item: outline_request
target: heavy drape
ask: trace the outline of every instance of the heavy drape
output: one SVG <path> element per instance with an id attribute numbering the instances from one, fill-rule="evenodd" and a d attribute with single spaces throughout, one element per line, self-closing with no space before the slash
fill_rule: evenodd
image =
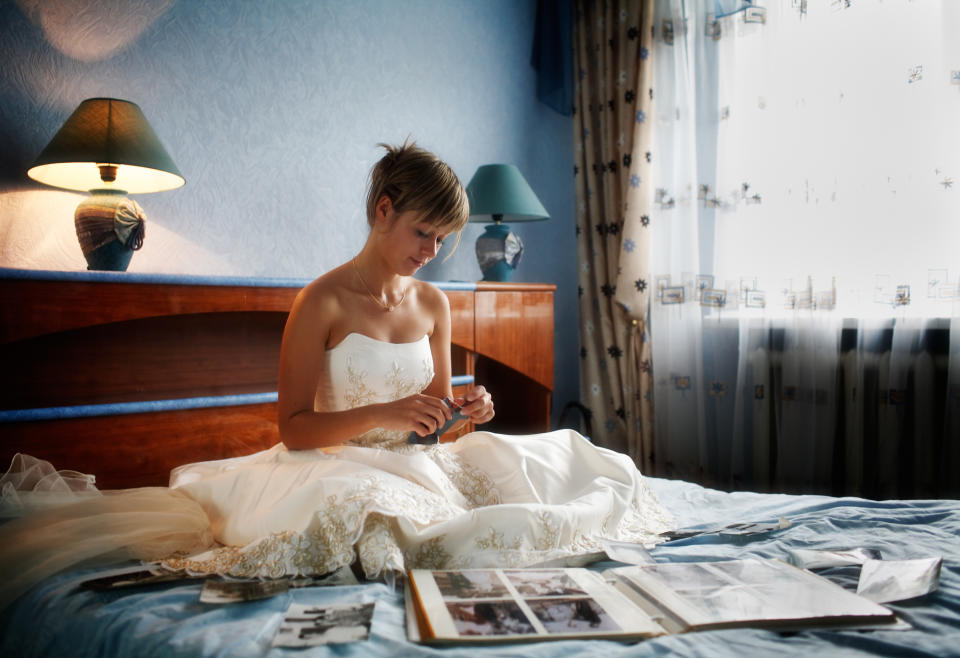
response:
<path id="1" fill-rule="evenodd" d="M 601 2 L 577 1 L 574 28 L 574 67 L 575 85 L 574 132 L 581 334 L 581 398 L 593 416 L 594 442 L 630 455 L 645 473 L 653 467 L 652 386 L 646 312 L 650 287 L 647 279 L 651 193 L 650 165 L 655 156 L 650 145 L 650 120 L 654 95 L 650 65 L 652 0 Z M 623 252 L 635 256 L 628 262 L 620 262 Z"/>

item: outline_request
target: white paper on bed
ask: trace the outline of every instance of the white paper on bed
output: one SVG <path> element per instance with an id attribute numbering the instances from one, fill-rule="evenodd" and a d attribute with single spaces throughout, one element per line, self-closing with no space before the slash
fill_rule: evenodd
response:
<path id="1" fill-rule="evenodd" d="M 861 596 L 878 603 L 882 603 L 905 600 L 925 595 L 938 589 L 942 557 L 933 557 L 920 559 L 887 561 L 881 560 L 867 560 L 862 566 L 857 592 Z"/>
<path id="2" fill-rule="evenodd" d="M 850 549 L 827 551 L 808 549 L 794 549 L 789 551 L 789 562 L 798 568 L 809 569 L 819 569 L 823 568 L 861 565 L 868 560 L 878 560 L 882 559 L 881 553 L 875 549 L 856 548 Z"/>

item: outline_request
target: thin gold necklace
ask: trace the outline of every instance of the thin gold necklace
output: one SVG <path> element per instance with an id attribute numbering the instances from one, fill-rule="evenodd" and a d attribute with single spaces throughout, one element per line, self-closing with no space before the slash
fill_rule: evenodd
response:
<path id="1" fill-rule="evenodd" d="M 355 257 L 352 261 L 356 272 L 359 279 L 371 298 L 372 299 L 387 312 L 391 312 L 405 300 L 406 289 L 403 290 L 399 301 L 395 304 L 391 305 L 384 302 L 381 298 L 376 296 L 364 280 L 361 274 Z"/>

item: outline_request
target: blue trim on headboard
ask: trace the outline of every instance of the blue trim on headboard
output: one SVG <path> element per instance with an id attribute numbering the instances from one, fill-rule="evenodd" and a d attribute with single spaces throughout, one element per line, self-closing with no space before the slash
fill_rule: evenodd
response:
<path id="1" fill-rule="evenodd" d="M 274 403 L 278 401 L 278 392 L 263 392 L 265 393 L 243 394 L 113 403 L 21 409 L 0 410 L 0 423 L 60 420 L 113 415 L 123 415 L 233 406 Z M 474 382 L 474 375 L 452 376 L 450 384 L 454 387 L 468 385 Z"/>
<path id="2" fill-rule="evenodd" d="M 440 282 L 436 281 L 429 281 L 434 285 L 441 290 L 454 291 L 475 291 L 477 286 L 477 282 L 453 281 L 444 281 Z"/>
<path id="3" fill-rule="evenodd" d="M 187 398 L 100 404 L 24 409 L 0 410 L 0 423 L 17 422 L 43 421 L 114 415 L 121 415 L 156 412 L 272 403 L 278 401 L 278 394 L 274 392 Z"/>
<path id="4" fill-rule="evenodd" d="M 61 271 L 0 268 L 0 279 L 99 282 L 150 284 L 197 285 L 248 287 L 279 287 L 302 288 L 313 279 L 206 275 L 170 274 L 101 271 Z M 429 282 L 443 290 L 461 290 L 472 291 L 476 289 L 476 282 Z"/>

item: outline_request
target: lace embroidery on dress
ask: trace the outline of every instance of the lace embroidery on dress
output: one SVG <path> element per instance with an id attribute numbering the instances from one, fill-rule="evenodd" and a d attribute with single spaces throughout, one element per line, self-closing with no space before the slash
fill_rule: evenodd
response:
<path id="1" fill-rule="evenodd" d="M 368 516 L 362 533 L 355 546 L 360 564 L 367 578 L 376 578 L 383 574 L 392 572 L 399 573 L 404 572 L 404 558 L 398 542 L 396 534 L 392 526 L 396 521 L 378 513 Z"/>
<path id="2" fill-rule="evenodd" d="M 280 577 L 286 575 L 307 575 L 325 573 L 350 564 L 357 556 L 370 578 L 379 575 L 383 569 L 403 569 L 402 554 L 393 532 L 385 522 L 386 517 L 403 517 L 422 527 L 461 515 L 463 510 L 435 493 L 407 480 L 393 479 L 389 482 L 379 476 L 360 476 L 357 486 L 343 496 L 331 495 L 318 506 L 308 528 L 302 532 L 287 531 L 268 535 L 243 547 L 224 546 L 193 556 L 178 556 L 162 560 L 166 568 L 194 573 L 217 573 L 240 577 Z"/>
<path id="3" fill-rule="evenodd" d="M 368 382 L 370 378 L 368 371 L 358 368 L 355 364 L 355 358 L 363 359 L 362 355 L 349 355 L 347 359 L 346 372 L 348 385 L 344 397 L 345 408 L 352 408 L 377 402 L 390 402 L 422 392 L 432 382 L 435 373 L 432 359 L 421 357 L 417 362 L 409 359 L 403 361 L 399 358 L 392 359 L 384 376 L 385 389 L 378 394 L 372 390 Z M 350 445 L 398 450 L 406 452 L 410 451 L 406 442 L 409 431 L 388 430 L 380 428 L 375 428 L 349 441 Z"/>
<path id="4" fill-rule="evenodd" d="M 481 470 L 475 467 L 459 456 L 450 452 L 444 445 L 436 445 L 427 449 L 425 453 L 443 472 L 450 481 L 455 489 L 466 498 L 471 508 L 481 507 L 500 503 L 500 494 L 491 478 Z"/>
<path id="5" fill-rule="evenodd" d="M 619 522 L 615 533 L 616 539 L 644 544 L 649 547 L 663 540 L 661 533 L 675 528 L 675 522 L 667 510 L 663 507 L 643 476 L 637 474 L 637 489 L 631 501 L 631 505 Z"/>
<path id="6" fill-rule="evenodd" d="M 368 378 L 367 372 L 359 369 L 355 367 L 353 356 L 348 357 L 346 370 L 347 378 L 347 386 L 343 396 L 346 403 L 346 408 L 354 408 L 371 404 L 376 401 L 376 396 L 372 389 L 369 388 L 366 382 Z"/>

